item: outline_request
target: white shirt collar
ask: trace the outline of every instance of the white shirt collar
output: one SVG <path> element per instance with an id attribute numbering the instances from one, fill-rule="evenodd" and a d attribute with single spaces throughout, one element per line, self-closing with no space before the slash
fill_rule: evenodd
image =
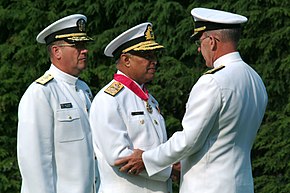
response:
<path id="1" fill-rule="evenodd" d="M 240 56 L 239 52 L 233 52 L 222 56 L 215 61 L 213 65 L 214 67 L 215 68 L 216 68 L 222 65 L 226 66 L 227 65 L 230 63 L 231 63 L 236 60 L 241 60 L 241 56 Z"/>
<path id="2" fill-rule="evenodd" d="M 117 74 L 121 74 L 127 77 L 132 80 L 142 89 L 144 84 L 141 85 L 139 84 L 131 78 L 129 77 L 125 74 L 119 70 L 118 69 Z"/>
<path id="3" fill-rule="evenodd" d="M 51 63 L 50 70 L 49 68 L 48 73 L 52 74 L 54 77 L 68 83 L 74 85 L 76 85 L 76 83 L 78 79 L 78 78 L 68 74 L 62 71 L 52 64 Z"/>

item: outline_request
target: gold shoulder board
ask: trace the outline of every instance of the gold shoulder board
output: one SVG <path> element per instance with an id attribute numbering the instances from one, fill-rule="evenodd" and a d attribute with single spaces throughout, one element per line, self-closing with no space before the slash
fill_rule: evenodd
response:
<path id="1" fill-rule="evenodd" d="M 51 74 L 45 74 L 39 78 L 34 82 L 36 82 L 40 84 L 44 85 L 50 81 L 54 78 Z"/>
<path id="2" fill-rule="evenodd" d="M 224 68 L 225 66 L 222 65 L 218 67 L 207 71 L 203 74 L 205 75 L 206 74 L 213 74 L 218 71 Z"/>
<path id="3" fill-rule="evenodd" d="M 121 91 L 124 87 L 125 86 L 120 83 L 115 81 L 116 82 L 114 82 L 107 88 L 106 88 L 104 92 L 113 96 L 114 96 Z"/>

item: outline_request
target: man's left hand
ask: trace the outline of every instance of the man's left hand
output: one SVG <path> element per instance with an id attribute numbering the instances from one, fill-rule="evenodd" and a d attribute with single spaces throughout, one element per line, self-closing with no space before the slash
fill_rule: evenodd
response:
<path id="1" fill-rule="evenodd" d="M 119 166 L 122 165 L 119 169 L 119 171 L 134 175 L 137 175 L 142 172 L 145 168 L 142 158 L 143 151 L 139 149 L 134 149 L 134 151 L 131 155 L 117 160 L 114 164 L 115 166 Z"/>

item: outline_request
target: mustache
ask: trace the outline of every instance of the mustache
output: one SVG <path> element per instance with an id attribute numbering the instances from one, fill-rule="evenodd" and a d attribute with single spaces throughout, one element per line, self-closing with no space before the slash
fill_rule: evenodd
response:
<path id="1" fill-rule="evenodd" d="M 157 71 L 159 68 L 159 66 L 157 65 L 153 66 L 151 66 L 147 68 L 147 70 L 154 69 Z"/>
<path id="2" fill-rule="evenodd" d="M 86 57 L 82 57 L 77 60 L 86 60 L 88 58 Z"/>

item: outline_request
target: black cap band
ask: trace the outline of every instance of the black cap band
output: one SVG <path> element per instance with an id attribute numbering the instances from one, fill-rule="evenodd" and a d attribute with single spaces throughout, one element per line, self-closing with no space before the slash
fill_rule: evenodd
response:
<path id="1" fill-rule="evenodd" d="M 54 38 L 58 35 L 68 34 L 73 33 L 79 33 L 80 31 L 79 32 L 78 27 L 71 27 L 73 28 L 68 28 L 55 32 L 51 34 L 45 38 L 45 41 L 47 45 L 55 41 L 60 40 L 64 40 L 67 38 Z"/>
<path id="2" fill-rule="evenodd" d="M 200 21 L 196 21 L 195 24 L 195 28 L 197 28 L 205 26 L 207 28 L 203 31 L 215 30 L 220 29 L 228 29 L 239 28 L 242 26 L 239 24 L 228 24 L 216 23 L 210 22 Z"/>
<path id="3" fill-rule="evenodd" d="M 232 29 L 241 28 L 241 25 L 239 24 L 228 24 L 218 23 L 202 21 L 196 21 L 195 24 L 195 29 L 193 37 L 192 35 L 193 40 L 196 40 L 200 38 L 203 32 L 212 30 L 225 29 Z"/>
<path id="4" fill-rule="evenodd" d="M 146 41 L 146 40 L 145 36 L 141 36 L 141 37 L 136 38 L 124 43 L 125 44 L 120 45 L 112 54 L 115 58 L 118 58 L 121 54 L 123 50 L 134 45 L 138 44 L 138 43 Z"/>

